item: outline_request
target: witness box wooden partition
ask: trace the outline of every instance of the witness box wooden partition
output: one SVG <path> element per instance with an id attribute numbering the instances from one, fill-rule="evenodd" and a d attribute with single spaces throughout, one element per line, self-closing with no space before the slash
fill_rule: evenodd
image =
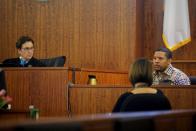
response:
<path id="1" fill-rule="evenodd" d="M 88 80 L 88 76 L 91 75 L 92 75 L 96 76 L 97 82 L 98 84 L 102 84 L 119 85 L 130 85 L 130 83 L 128 77 L 128 72 L 126 71 L 121 71 L 105 70 L 90 69 L 84 68 L 71 68 L 69 69 L 73 71 L 70 71 L 69 74 L 69 79 L 71 80 L 73 77 L 73 83 L 78 84 L 87 84 Z"/>
<path id="2" fill-rule="evenodd" d="M 29 105 L 33 105 L 40 110 L 39 111 L 40 116 L 64 116 L 66 115 L 68 111 L 67 106 L 68 102 L 67 97 L 68 89 L 67 87 L 68 69 L 64 68 L 36 68 L 32 67 L 34 68 L 5 68 L 6 81 L 7 85 L 7 89 L 10 96 L 13 97 L 12 108 L 13 111 L 20 112 L 24 112 L 29 110 Z"/>
<path id="3" fill-rule="evenodd" d="M 104 86 L 100 85 L 93 86 L 81 85 L 74 85 L 70 87 L 69 86 L 70 96 L 70 108 L 72 115 L 90 114 L 111 112 L 117 100 L 122 93 L 133 90 L 130 86 L 116 86 L 108 85 Z M 179 87 L 173 86 L 162 86 L 158 87 L 154 87 L 163 91 L 170 101 L 173 109 L 196 109 L 196 86 L 183 86 Z"/>

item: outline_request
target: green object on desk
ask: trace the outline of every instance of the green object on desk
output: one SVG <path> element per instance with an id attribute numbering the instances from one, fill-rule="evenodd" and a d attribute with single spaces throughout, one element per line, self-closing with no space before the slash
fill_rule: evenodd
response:
<path id="1" fill-rule="evenodd" d="M 30 117 L 33 119 L 38 119 L 39 117 L 39 109 L 35 108 L 31 108 L 33 109 L 30 109 Z"/>

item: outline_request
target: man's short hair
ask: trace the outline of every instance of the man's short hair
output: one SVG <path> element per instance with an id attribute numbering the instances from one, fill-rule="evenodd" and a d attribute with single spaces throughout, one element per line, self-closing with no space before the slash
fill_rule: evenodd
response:
<path id="1" fill-rule="evenodd" d="M 165 52 L 167 59 L 171 59 L 172 57 L 172 53 L 169 49 L 164 47 L 161 47 L 156 50 L 154 51 L 157 52 L 158 51 Z"/>
<path id="2" fill-rule="evenodd" d="M 28 36 L 22 36 L 17 40 L 16 44 L 16 48 L 19 49 L 21 49 L 23 44 L 26 42 L 31 41 L 34 45 L 34 41 Z"/>

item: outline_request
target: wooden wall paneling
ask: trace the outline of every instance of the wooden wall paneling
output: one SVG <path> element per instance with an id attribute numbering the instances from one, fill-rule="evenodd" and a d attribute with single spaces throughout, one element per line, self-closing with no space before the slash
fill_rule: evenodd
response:
<path id="1" fill-rule="evenodd" d="M 103 71 L 99 70 L 93 70 L 95 71 L 91 70 L 85 69 L 83 71 L 83 69 L 80 71 L 76 71 L 75 77 L 76 83 L 74 84 L 87 84 L 88 80 L 88 75 L 95 75 L 97 80 L 97 84 L 100 85 L 107 85 L 105 84 L 110 85 L 130 85 L 130 83 L 128 79 L 128 73 L 126 72 L 119 72 L 111 71 L 105 70 L 107 71 L 101 70 Z"/>
<path id="2" fill-rule="evenodd" d="M 33 35 L 34 37 L 36 33 L 35 30 L 36 25 L 35 21 L 37 12 L 36 2 L 27 1 L 23 0 L 20 0 L 16 2 L 10 2 L 13 3 L 13 7 L 9 7 L 7 8 L 13 12 L 10 13 L 14 13 L 15 21 L 13 21 L 9 27 L 12 27 L 10 31 L 13 30 L 15 34 L 14 33 L 15 37 L 11 36 L 10 37 L 11 40 L 15 40 L 14 41 L 12 44 L 12 49 L 15 49 L 15 44 L 20 35 L 28 35 L 32 37 L 33 39 Z M 12 16 L 13 14 L 11 14 L 7 16 Z M 9 36 L 11 34 L 9 33 L 8 33 Z M 12 19 L 9 20 L 12 21 Z M 13 8 L 14 7 L 16 8 Z"/>
<path id="3" fill-rule="evenodd" d="M 69 51 L 68 56 L 69 54 L 68 61 L 69 65 L 74 65 L 76 67 L 80 67 L 81 65 L 81 60 L 78 59 L 78 56 L 82 56 L 81 53 L 81 51 L 76 48 L 79 47 L 80 49 L 80 46 L 78 45 L 80 37 L 79 35 L 80 29 L 79 23 L 80 21 L 80 3 L 79 1 L 81 0 L 74 0 L 72 4 L 72 9 L 70 15 L 70 17 L 73 19 L 70 19 L 72 24 L 69 24 L 73 26 L 69 28 L 73 29 L 72 30 L 68 36 L 69 36 L 69 44 L 68 49 L 69 47 L 68 53 Z M 76 55 L 77 54 L 79 55 Z"/>
<path id="4" fill-rule="evenodd" d="M 47 13 L 48 9 L 48 2 L 44 3 L 41 2 L 41 3 L 37 1 L 36 4 L 36 8 L 37 8 L 35 20 L 36 25 L 35 30 L 36 28 L 35 41 L 36 43 L 35 56 L 41 58 L 39 57 L 44 58 L 46 57 L 47 48 L 46 44 L 50 39 L 45 36 L 49 33 L 45 33 L 49 31 L 50 30 L 45 30 L 47 29 L 47 25 L 49 24 L 47 20 L 50 19 L 47 17 L 49 17 Z"/>
<path id="5" fill-rule="evenodd" d="M 103 7 L 102 16 L 103 21 L 102 22 L 103 26 L 102 27 L 102 31 L 103 31 L 101 35 L 103 36 L 102 39 L 103 37 L 102 43 L 103 41 L 102 51 L 103 49 L 102 63 L 101 61 L 102 68 L 115 69 L 121 68 L 119 66 L 120 61 L 124 61 L 123 58 L 121 60 L 121 49 L 122 51 L 121 43 L 122 45 L 121 36 L 121 31 L 122 26 L 121 19 L 124 12 L 120 12 L 123 10 L 127 11 L 126 10 L 126 8 L 122 8 L 122 7 L 124 4 L 124 3 L 118 0 L 115 1 L 109 0 L 105 1 L 103 1 L 102 6 Z M 126 43 L 127 45 L 127 41 L 123 43 Z M 98 54 L 97 57 L 99 57 Z M 101 24 L 100 22 L 99 24 Z M 124 55 L 126 55 L 125 53 Z M 124 32 L 123 33 L 124 35 Z"/>
<path id="6" fill-rule="evenodd" d="M 137 39 L 137 35 L 142 32 L 140 32 L 138 31 L 140 24 L 138 24 L 137 14 L 138 16 L 137 9 L 140 8 L 137 4 L 138 4 L 138 0 L 126 0 L 124 1 L 120 1 L 122 2 L 121 13 L 121 41 L 122 41 L 120 45 L 120 57 L 118 61 L 117 59 L 116 64 L 119 60 L 121 63 L 120 64 L 120 70 L 124 70 L 126 71 L 128 70 L 130 65 L 135 59 L 137 55 L 136 56 L 135 52 L 140 52 L 138 49 L 138 45 L 141 43 L 138 43 Z"/>
<path id="7" fill-rule="evenodd" d="M 92 1 L 79 1 L 77 4 L 75 1 L 74 6 L 79 8 L 74 8 L 74 19 L 76 19 L 74 26 L 75 26 L 74 30 L 73 39 L 73 43 L 70 48 L 70 66 L 93 68 L 104 69 L 121 69 L 123 70 L 127 68 L 134 55 L 130 50 L 134 49 L 135 39 L 135 25 L 134 27 L 135 21 L 135 1 L 121 1 L 117 0 L 113 1 L 109 0 L 105 1 L 106 0 L 101 0 L 97 1 L 96 0 Z"/>
<path id="8" fill-rule="evenodd" d="M 144 56 L 149 57 L 151 60 L 153 55 L 153 50 L 157 49 L 158 47 L 163 46 L 162 37 L 162 33 L 163 17 L 164 13 L 163 12 L 163 1 L 161 0 L 150 0 L 148 1 L 144 1 L 144 36 Z"/>
<path id="9" fill-rule="evenodd" d="M 1 46 L 0 51 L 0 56 L 3 58 L 5 54 L 3 55 L 2 51 L 3 53 L 3 45 L 2 47 L 3 40 L 6 36 L 6 34 L 5 30 L 6 32 L 5 28 L 2 27 L 5 27 L 6 21 L 6 14 L 5 16 L 6 13 L 5 7 L 6 8 L 5 4 L 6 6 L 5 1 L 2 1 L 0 5 L 0 11 L 1 9 L 0 14 L 0 18 L 2 22 L 1 21 L 0 28 L 2 32 L 5 32 L 1 35 L 0 36 L 0 48 Z"/>
<path id="10" fill-rule="evenodd" d="M 0 51 L 1 56 L 1 60 L 12 56 L 13 53 L 16 54 L 16 51 L 12 49 L 12 47 L 13 45 L 15 49 L 15 44 L 12 44 L 16 42 L 11 39 L 16 37 L 16 29 L 15 31 L 14 27 L 16 24 L 16 17 L 15 12 L 14 10 L 16 9 L 15 2 L 8 1 L 6 0 L 2 0 L 0 6 L 1 6 L 1 10 L 0 19 L 3 21 L 0 24 L 1 29 L 0 30 L 2 35 L 1 36 L 0 42 L 1 52 Z"/>
<path id="11" fill-rule="evenodd" d="M 195 9 L 196 4 L 196 0 L 189 0 L 189 11 L 190 15 L 189 13 L 190 21 L 191 37 L 192 40 L 190 44 L 187 45 L 187 49 L 188 48 L 186 52 L 187 55 L 192 57 L 190 58 L 192 59 L 188 58 L 191 60 L 195 60 L 196 56 L 195 50 L 196 48 L 196 43 L 195 45 L 196 41 L 196 7 Z"/>
<path id="12" fill-rule="evenodd" d="M 80 55 L 81 62 L 81 66 L 95 66 L 96 62 L 95 64 L 96 59 L 97 61 L 96 57 L 98 52 L 97 51 L 96 36 L 96 1 L 89 0 L 85 0 L 85 1 L 80 0 L 80 17 L 79 15 L 80 21 L 79 26 L 80 26 L 79 30 L 80 30 L 79 34 L 80 36 L 80 40 L 78 44 L 79 44 L 81 51 L 81 57 Z"/>
<path id="13" fill-rule="evenodd" d="M 144 25 L 144 0 L 137 0 L 136 3 L 136 28 L 137 26 L 136 33 L 136 48 L 134 50 L 135 58 L 137 59 L 139 57 L 143 57 L 144 55 L 144 34 L 145 30 Z"/>
<path id="14" fill-rule="evenodd" d="M 0 58 L 2 59 L 3 58 L 7 58 L 5 56 L 7 55 L 3 53 L 3 50 L 5 50 L 5 46 L 4 48 L 3 44 L 5 42 L 6 34 L 7 34 L 6 31 L 7 31 L 5 27 L 6 27 L 6 22 L 7 24 L 6 17 L 6 8 L 5 4 L 6 6 L 5 2 L 7 1 L 2 1 L 0 5 L 0 11 L 1 9 L 0 14 L 0 18 L 2 22 L 1 22 L 0 26 L 1 32 L 5 32 L 1 34 L 3 35 L 0 35 L 0 48 L 1 46 L 0 51 Z"/>
<path id="15" fill-rule="evenodd" d="M 68 56 L 69 51 L 68 53 L 69 36 L 67 32 L 70 32 L 69 28 L 67 28 L 67 20 L 70 24 L 70 12 L 71 14 L 70 2 L 63 0 L 58 0 L 58 1 L 38 2 L 37 3 L 38 10 L 37 17 L 37 33 L 38 43 L 38 48 L 36 52 L 36 55 L 40 58 L 46 58 L 58 56 L 63 55 Z"/>
<path id="16" fill-rule="evenodd" d="M 64 10 L 64 6 L 65 2 L 61 0 L 59 2 L 59 0 L 57 1 L 50 1 L 47 3 L 43 3 L 43 8 L 45 5 L 45 10 L 40 10 L 44 12 L 42 12 L 43 18 L 42 17 L 43 23 L 43 36 L 45 36 L 43 43 L 45 46 L 46 47 L 42 47 L 46 49 L 45 53 L 45 57 L 50 56 L 50 57 L 53 56 L 53 57 L 59 55 L 65 55 L 66 51 L 67 50 L 61 50 L 66 48 L 61 48 L 64 46 L 66 47 L 68 43 L 64 43 L 64 39 L 65 39 L 66 41 L 67 37 L 64 38 L 64 21 L 63 23 L 64 18 L 63 14 L 65 13 L 63 12 L 69 12 L 69 8 Z"/>
<path id="17" fill-rule="evenodd" d="M 61 54 L 66 56 L 66 65 L 69 65 L 70 61 L 70 56 L 71 52 L 70 49 L 73 43 L 73 37 L 74 31 L 76 27 L 75 26 L 75 21 L 78 21 L 74 19 L 74 9 L 78 7 L 75 7 L 74 2 L 77 0 L 71 0 L 73 1 L 67 0 L 63 0 L 63 7 L 61 11 L 63 18 L 63 23 L 62 27 L 58 27 L 61 28 L 63 27 L 63 40 L 60 46 L 62 52 L 63 53 Z M 76 51 L 72 52 L 75 53 L 75 52 Z M 60 3 L 61 5 L 61 2 Z"/>
<path id="18" fill-rule="evenodd" d="M 121 85 L 130 85 L 130 82 L 129 82 L 127 74 L 115 73 L 108 73 L 110 72 L 106 73 L 100 72 L 101 73 L 97 72 L 83 72 L 79 73 L 80 72 L 76 73 L 76 84 L 87 84 L 88 80 L 88 75 L 95 75 L 97 80 L 97 84 L 106 84 Z"/>

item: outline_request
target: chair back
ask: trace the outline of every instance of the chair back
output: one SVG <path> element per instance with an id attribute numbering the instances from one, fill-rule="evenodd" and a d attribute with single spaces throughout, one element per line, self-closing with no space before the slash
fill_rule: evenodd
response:
<path id="1" fill-rule="evenodd" d="M 192 85 L 196 85 L 196 76 L 191 76 L 189 77 L 191 84 Z"/>
<path id="2" fill-rule="evenodd" d="M 47 66 L 45 67 L 63 67 L 65 63 L 66 59 L 66 57 L 64 56 L 59 56 L 57 57 L 45 59 L 40 59 L 41 62 L 45 65 Z"/>

